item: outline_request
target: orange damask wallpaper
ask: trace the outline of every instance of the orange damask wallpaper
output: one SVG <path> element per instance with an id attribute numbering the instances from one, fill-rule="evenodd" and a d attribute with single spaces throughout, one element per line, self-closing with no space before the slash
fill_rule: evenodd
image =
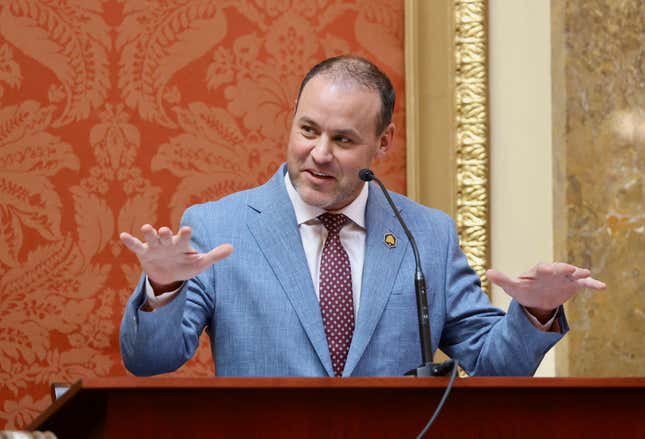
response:
<path id="1" fill-rule="evenodd" d="M 118 329 L 123 308 L 139 275 L 137 261 L 118 241 L 119 231 L 137 233 L 143 223 L 177 225 L 181 212 L 189 205 L 265 182 L 283 160 L 291 112 L 300 79 L 313 64 L 328 56 L 349 52 L 373 59 L 392 78 L 399 97 L 394 121 L 399 128 L 396 149 L 376 168 L 393 190 L 404 192 L 405 183 L 403 57 L 403 0 L 0 0 L 0 428 L 20 428 L 50 403 L 48 386 L 51 381 L 70 382 L 84 376 L 112 376 L 126 374 L 119 355 Z M 209 350 L 202 345 L 192 361 L 176 373 L 185 376 L 212 376 L 213 368 Z"/>

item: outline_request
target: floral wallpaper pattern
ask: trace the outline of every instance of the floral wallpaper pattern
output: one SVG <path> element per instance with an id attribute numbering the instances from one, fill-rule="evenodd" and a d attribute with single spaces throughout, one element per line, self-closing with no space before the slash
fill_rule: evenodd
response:
<path id="1" fill-rule="evenodd" d="M 175 227 L 184 209 L 190 205 L 266 182 L 284 159 L 288 129 L 299 82 L 306 71 L 323 58 L 345 52 L 373 59 L 394 81 L 398 99 L 395 120 L 398 130 L 396 148 L 375 168 L 394 191 L 405 191 L 403 32 L 403 0 L 1 0 L 0 5 L 0 428 L 22 428 L 50 403 L 49 382 L 72 382 L 81 377 L 125 375 L 118 347 L 118 332 L 122 311 L 140 272 L 135 258 L 117 241 L 120 230 L 136 233 L 144 222 Z M 202 345 L 193 359 L 176 373 L 180 376 L 208 376 L 214 374 L 209 349 Z"/>

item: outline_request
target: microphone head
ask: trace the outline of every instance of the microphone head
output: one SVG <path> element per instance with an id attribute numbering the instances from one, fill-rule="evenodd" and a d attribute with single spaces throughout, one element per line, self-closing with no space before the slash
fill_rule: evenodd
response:
<path id="1" fill-rule="evenodd" d="M 364 181 L 367 182 L 372 181 L 375 177 L 373 172 L 369 169 L 365 168 L 359 171 L 359 178 Z"/>

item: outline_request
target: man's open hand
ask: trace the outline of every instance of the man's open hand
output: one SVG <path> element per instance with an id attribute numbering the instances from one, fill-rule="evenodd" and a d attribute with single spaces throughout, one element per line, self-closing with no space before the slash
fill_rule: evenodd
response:
<path id="1" fill-rule="evenodd" d="M 548 263 L 537 265 L 524 274 L 514 279 L 496 270 L 488 270 L 486 274 L 489 280 L 503 288 L 506 293 L 513 297 L 522 305 L 531 311 L 535 310 L 537 314 L 549 312 L 560 306 L 580 290 L 586 288 L 597 290 L 605 289 L 606 285 L 602 282 L 592 278 L 589 270 L 564 263 Z"/>
<path id="2" fill-rule="evenodd" d="M 180 281 L 188 280 L 202 272 L 216 262 L 230 255 L 233 251 L 233 247 L 229 244 L 223 244 L 205 253 L 199 253 L 193 249 L 190 243 L 192 232 L 190 227 L 183 226 L 175 236 L 168 227 L 161 227 L 158 231 L 149 224 L 144 224 L 141 229 L 145 242 L 141 241 L 135 237 L 125 232 L 120 234 L 120 239 L 127 248 L 137 255 L 143 269 L 156 292 L 164 290 Z"/>

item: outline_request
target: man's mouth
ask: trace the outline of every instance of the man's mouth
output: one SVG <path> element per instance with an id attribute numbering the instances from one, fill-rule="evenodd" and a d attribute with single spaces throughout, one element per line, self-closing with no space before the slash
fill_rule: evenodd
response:
<path id="1" fill-rule="evenodd" d="M 334 178 L 332 175 L 312 170 L 306 170 L 309 174 L 317 178 L 326 179 L 330 179 Z"/>

